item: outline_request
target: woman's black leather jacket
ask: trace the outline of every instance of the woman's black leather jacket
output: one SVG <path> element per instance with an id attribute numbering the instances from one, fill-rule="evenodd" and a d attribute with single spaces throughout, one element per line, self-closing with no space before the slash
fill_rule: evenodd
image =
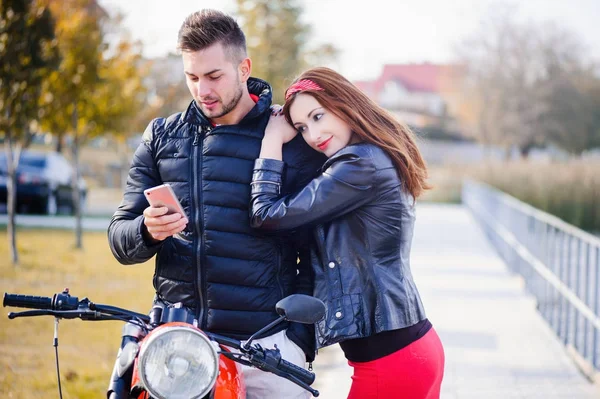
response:
<path id="1" fill-rule="evenodd" d="M 295 194 L 282 197 L 279 193 L 284 162 L 268 159 L 259 159 L 255 162 L 251 194 L 251 226 L 272 230 L 286 230 L 313 224 L 314 240 L 311 251 L 311 259 L 314 272 L 315 288 L 314 294 L 326 303 L 326 318 L 317 324 L 317 341 L 320 348 L 343 340 L 369 336 L 380 332 L 408 327 L 426 318 L 425 311 L 410 271 L 410 253 L 415 217 L 413 197 L 402 188 L 402 182 L 389 156 L 380 148 L 370 144 L 360 143 L 347 146 L 330 158 L 322 168 L 323 173 Z"/>

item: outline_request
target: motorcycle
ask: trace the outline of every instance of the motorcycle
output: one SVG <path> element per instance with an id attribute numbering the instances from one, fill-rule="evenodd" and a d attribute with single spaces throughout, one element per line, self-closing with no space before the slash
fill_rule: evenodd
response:
<path id="1" fill-rule="evenodd" d="M 180 304 L 169 305 L 157 304 L 148 315 L 113 306 L 94 303 L 87 298 L 80 300 L 65 290 L 50 297 L 34 296 L 4 293 L 3 306 L 36 309 L 34 310 L 8 313 L 9 319 L 49 315 L 54 317 L 54 344 L 56 356 L 59 395 L 62 399 L 62 391 L 58 355 L 58 319 L 79 319 L 87 321 L 116 320 L 126 322 L 123 328 L 122 341 L 113 370 L 107 392 L 107 399 L 244 399 L 246 395 L 240 364 L 254 367 L 275 374 L 292 382 L 307 390 L 316 398 L 320 393 L 309 386 L 314 382 L 315 374 L 283 359 L 278 348 L 268 349 L 252 343 L 254 339 L 283 321 L 313 324 L 322 319 L 325 313 L 325 306 L 319 299 L 301 294 L 290 295 L 277 303 L 276 308 L 279 318 L 261 329 L 244 342 L 199 329 L 194 314 Z"/>

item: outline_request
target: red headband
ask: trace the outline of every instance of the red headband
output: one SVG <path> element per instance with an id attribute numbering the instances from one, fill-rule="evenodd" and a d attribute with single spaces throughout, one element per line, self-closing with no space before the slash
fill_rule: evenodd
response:
<path id="1" fill-rule="evenodd" d="M 303 79 L 296 82 L 289 87 L 286 92 L 285 97 L 286 102 L 292 94 L 296 93 L 301 92 L 306 90 L 321 91 L 325 90 L 319 86 L 319 85 L 312 81 L 307 79 Z"/>

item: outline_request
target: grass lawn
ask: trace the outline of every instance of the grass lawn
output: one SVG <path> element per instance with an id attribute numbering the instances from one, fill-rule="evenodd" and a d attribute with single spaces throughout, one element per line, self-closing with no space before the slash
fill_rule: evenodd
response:
<path id="1" fill-rule="evenodd" d="M 142 265 L 126 266 L 120 265 L 113 257 L 108 246 L 106 233 L 84 233 L 84 250 L 74 250 L 74 233 L 70 231 L 20 229 L 17 238 L 21 264 L 17 267 L 11 266 L 6 228 L 0 229 L 0 288 L 2 292 L 46 296 L 50 296 L 68 287 L 73 296 L 90 298 L 93 302 L 118 306 L 145 313 L 150 309 L 153 292 L 152 284 L 153 260 Z M 17 308 L 4 308 L 0 320 L 0 368 L 0 397 L 21 399 L 58 397 L 53 339 L 54 320 L 51 316 L 9 320 L 6 313 L 21 310 Z M 79 320 L 62 320 L 59 326 L 59 351 L 63 398 L 100 398 L 104 396 L 120 341 L 120 334 L 123 323 L 118 321 L 86 322 Z"/>

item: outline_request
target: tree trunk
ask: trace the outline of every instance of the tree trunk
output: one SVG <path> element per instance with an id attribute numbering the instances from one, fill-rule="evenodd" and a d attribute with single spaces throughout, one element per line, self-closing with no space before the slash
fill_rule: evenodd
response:
<path id="1" fill-rule="evenodd" d="M 529 156 L 530 152 L 533 148 L 533 145 L 529 144 L 524 144 L 526 145 L 522 145 L 519 149 L 519 152 L 522 160 L 527 160 Z"/>
<path id="2" fill-rule="evenodd" d="M 56 146 L 55 151 L 58 153 L 62 153 L 63 147 L 64 135 L 62 134 L 58 134 L 56 137 Z"/>
<path id="3" fill-rule="evenodd" d="M 17 197 L 16 171 L 21 151 L 19 146 L 15 147 L 10 132 L 6 136 L 6 140 L 7 144 L 5 148 L 7 164 L 8 179 L 7 182 L 7 209 L 8 223 L 7 230 L 12 264 L 18 267 L 19 259 L 16 240 L 16 217 L 17 205 L 16 201 Z"/>
<path id="4" fill-rule="evenodd" d="M 72 116 L 73 130 L 72 157 L 72 161 L 74 173 L 74 177 L 72 181 L 73 193 L 73 206 L 75 213 L 75 228 L 76 248 L 79 249 L 83 248 L 82 239 L 82 235 L 81 200 L 80 184 L 79 183 L 80 179 L 79 156 L 79 141 L 77 123 L 78 123 L 77 104 L 75 103 Z"/>
<path id="5" fill-rule="evenodd" d="M 120 168 L 120 188 L 124 191 L 126 187 L 128 175 L 129 175 L 130 163 L 130 157 L 128 151 L 127 139 L 126 136 L 123 142 L 119 141 L 121 165 Z"/>

